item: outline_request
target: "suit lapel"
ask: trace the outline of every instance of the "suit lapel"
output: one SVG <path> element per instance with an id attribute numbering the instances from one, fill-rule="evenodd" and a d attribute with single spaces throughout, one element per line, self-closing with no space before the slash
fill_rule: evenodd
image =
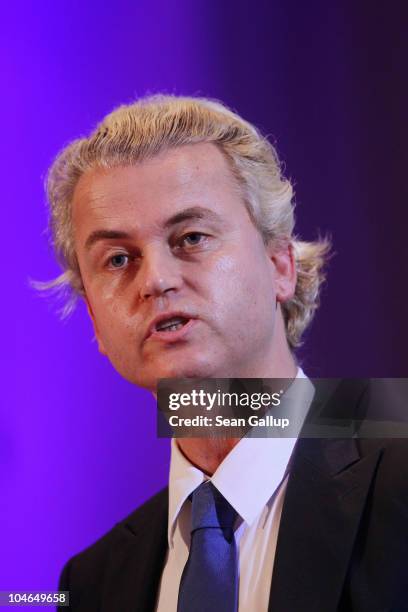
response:
<path id="1" fill-rule="evenodd" d="M 309 439 L 303 438 L 298 441 L 292 464 L 281 518 L 269 604 L 269 612 L 288 612 L 321 611 L 330 612 L 337 609 L 353 546 L 371 483 L 381 454 L 381 449 L 361 459 L 354 439 Z"/>
<path id="2" fill-rule="evenodd" d="M 167 492 L 152 507 L 148 507 L 142 516 L 137 515 L 137 520 L 128 522 L 118 525 L 118 533 L 108 561 L 103 591 L 101 612 L 150 612 L 154 609 L 167 550 L 167 519 L 168 509 Z"/>

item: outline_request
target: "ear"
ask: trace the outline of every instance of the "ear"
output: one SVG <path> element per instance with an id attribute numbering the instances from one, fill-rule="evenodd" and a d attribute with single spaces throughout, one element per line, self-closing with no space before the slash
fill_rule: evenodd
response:
<path id="1" fill-rule="evenodd" d="M 92 321 L 93 326 L 96 339 L 98 343 L 98 348 L 101 354 L 105 355 L 106 357 L 107 353 L 100 335 L 96 321 L 95 316 L 93 312 L 92 307 L 89 300 L 85 294 L 84 299 L 86 304 L 87 310 L 88 313 Z"/>
<path id="2" fill-rule="evenodd" d="M 283 303 L 292 298 L 295 292 L 297 278 L 295 257 L 292 243 L 288 241 L 287 243 L 274 247 L 270 246 L 268 249 L 270 258 L 274 265 L 275 273 L 275 282 L 276 298 L 277 302 Z"/>

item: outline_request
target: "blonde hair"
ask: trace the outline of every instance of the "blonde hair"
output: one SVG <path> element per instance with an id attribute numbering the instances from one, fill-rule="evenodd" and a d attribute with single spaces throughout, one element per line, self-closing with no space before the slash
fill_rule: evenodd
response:
<path id="1" fill-rule="evenodd" d="M 250 216 L 262 235 L 265 243 L 292 244 L 296 260 L 297 282 L 294 297 L 282 305 L 288 343 L 292 349 L 300 345 L 301 336 L 310 322 L 319 303 L 319 290 L 324 278 L 323 268 L 330 248 L 329 239 L 320 239 L 315 242 L 303 242 L 293 236 L 294 222 L 293 190 L 290 181 L 283 176 L 276 150 L 257 129 L 219 102 L 207 99 L 166 95 L 155 95 L 139 100 L 133 104 L 121 106 L 105 117 L 89 137 L 75 140 L 57 156 L 47 175 L 46 187 L 50 210 L 50 226 L 54 249 L 64 272 L 52 282 L 37 284 L 43 288 L 65 293 L 68 289 L 68 300 L 63 311 L 63 317 L 73 310 L 77 297 L 85 293 L 74 248 L 71 215 L 71 204 L 75 188 L 80 177 L 92 168 L 135 164 L 164 150 L 182 145 L 206 142 L 215 144 L 226 156 L 239 187 Z"/>

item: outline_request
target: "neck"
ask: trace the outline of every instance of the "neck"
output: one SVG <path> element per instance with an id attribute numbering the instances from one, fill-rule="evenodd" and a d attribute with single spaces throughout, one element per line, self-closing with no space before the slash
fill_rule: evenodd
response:
<path id="1" fill-rule="evenodd" d="M 212 476 L 218 467 L 228 454 L 240 440 L 240 438 L 231 438 L 227 439 L 215 438 L 210 439 L 186 438 L 179 438 L 176 443 L 183 454 L 189 462 L 209 476 Z"/>
<path id="2" fill-rule="evenodd" d="M 181 451 L 190 462 L 209 476 L 213 475 L 217 468 L 229 453 L 238 443 L 241 438 L 229 438 L 225 439 L 217 438 L 180 438 L 176 441 Z M 276 367 L 273 367 L 264 374 L 259 375 L 260 378 L 295 378 L 297 373 L 297 366 L 293 357 L 285 340 L 284 345 L 279 352 L 280 360 L 269 362 L 280 364 Z"/>

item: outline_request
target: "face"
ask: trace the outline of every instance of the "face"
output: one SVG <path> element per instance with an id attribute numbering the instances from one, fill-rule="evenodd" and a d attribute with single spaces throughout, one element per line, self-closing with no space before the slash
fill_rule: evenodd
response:
<path id="1" fill-rule="evenodd" d="M 236 377 L 267 376 L 266 369 L 286 343 L 282 324 L 278 322 L 276 299 L 283 301 L 292 295 L 295 281 L 293 259 L 290 247 L 277 253 L 267 248 L 249 216 L 233 178 L 227 160 L 214 144 L 204 143 L 175 148 L 134 166 L 90 171 L 82 176 L 75 190 L 72 209 L 75 246 L 88 304 L 100 350 L 124 378 L 140 386 L 155 390 L 158 379 L 185 377 Z"/>

